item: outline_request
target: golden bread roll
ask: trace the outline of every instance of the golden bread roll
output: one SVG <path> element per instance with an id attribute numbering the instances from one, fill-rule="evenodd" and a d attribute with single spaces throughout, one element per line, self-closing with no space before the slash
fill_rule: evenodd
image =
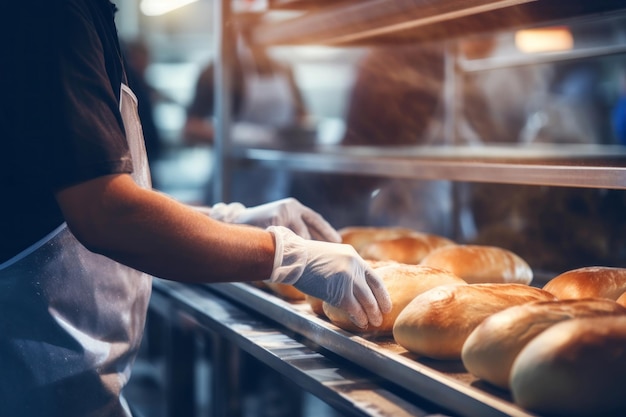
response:
<path id="1" fill-rule="evenodd" d="M 436 235 L 417 232 L 404 236 L 376 241 L 363 246 L 359 254 L 366 259 L 385 261 L 383 260 L 391 260 L 408 264 L 418 264 L 430 253 L 434 250 L 441 247 L 454 244 L 452 240 Z"/>
<path id="2" fill-rule="evenodd" d="M 383 261 L 379 260 L 375 260 L 365 259 L 366 263 L 375 269 L 378 268 L 389 265 L 395 265 L 399 263 L 400 262 L 388 260 Z"/>
<path id="3" fill-rule="evenodd" d="M 555 324 L 530 341 L 521 351 L 514 362 L 511 372 L 511 391 L 514 401 L 522 407 L 541 414 L 569 416 L 626 416 L 626 396 L 623 389 L 626 385 L 626 316 L 608 317 L 578 318 Z"/>
<path id="4" fill-rule="evenodd" d="M 522 348 L 536 336 L 556 323 L 574 318 L 613 315 L 626 315 L 626 308 L 611 300 L 605 299 L 582 299 L 580 300 L 566 300 L 533 302 L 511 307 L 496 313 L 488 317 L 474 329 L 465 342 L 462 351 L 462 360 L 466 370 L 475 376 L 501 388 L 509 389 L 509 380 L 512 364 Z"/>
<path id="5" fill-rule="evenodd" d="M 316 297 L 306 294 L 305 295 L 305 299 L 311 308 L 312 312 L 320 316 L 325 317 L 325 314 L 322 306 L 324 301 Z"/>
<path id="6" fill-rule="evenodd" d="M 440 285 L 468 285 L 464 281 L 450 272 L 424 266 L 399 264 L 385 266 L 375 269 L 383 281 L 392 301 L 392 310 L 388 313 L 383 314 L 383 323 L 379 326 L 374 326 L 370 324 L 368 328 L 362 329 L 353 324 L 346 312 L 325 302 L 323 304 L 323 311 L 330 321 L 342 329 L 357 333 L 364 333 L 391 334 L 396 317 L 409 302 L 418 295 L 430 289 Z"/>
<path id="7" fill-rule="evenodd" d="M 460 286 L 440 286 L 425 292 L 413 299 L 398 316 L 393 327 L 393 337 L 399 345 L 414 353 L 436 359 L 451 360 L 461 359 L 462 347 L 470 333 L 486 318 L 497 312 L 513 306 L 535 301 L 543 301 L 556 300 L 553 295 L 541 289 L 522 284 L 505 284 L 482 283 Z"/>
<path id="8" fill-rule="evenodd" d="M 248 282 L 248 284 L 254 287 L 261 289 L 267 290 L 269 289 L 265 283 L 264 281 L 250 281 L 252 282 Z"/>
<path id="9" fill-rule="evenodd" d="M 616 302 L 621 305 L 625 307 L 626 307 L 626 292 L 617 298 Z"/>
<path id="10" fill-rule="evenodd" d="M 532 270 L 525 260 L 509 250 L 493 246 L 475 245 L 452 245 L 436 249 L 424 258 L 421 264 L 428 266 L 449 270 L 471 284 L 478 283 L 509 283 L 530 284 L 533 278 Z"/>
<path id="11" fill-rule="evenodd" d="M 265 282 L 266 286 L 275 294 L 281 297 L 291 301 L 298 301 L 305 300 L 305 294 L 293 286 L 287 284 L 277 283 Z"/>
<path id="12" fill-rule="evenodd" d="M 364 246 L 376 241 L 395 238 L 408 235 L 415 232 L 414 230 L 408 228 L 396 227 L 380 227 L 358 226 L 341 228 L 338 232 L 342 239 L 342 243 L 348 244 L 354 247 L 359 254 Z"/>
<path id="13" fill-rule="evenodd" d="M 543 289 L 552 293 L 559 299 L 602 298 L 606 298 L 616 300 L 626 291 L 626 268 L 622 268 L 595 266 L 590 266 L 576 269 L 565 272 L 552 279 L 544 285 Z"/>

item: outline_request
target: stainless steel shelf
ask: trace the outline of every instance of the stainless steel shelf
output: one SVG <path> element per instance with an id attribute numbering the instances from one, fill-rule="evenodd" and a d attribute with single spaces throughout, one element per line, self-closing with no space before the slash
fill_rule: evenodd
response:
<path id="1" fill-rule="evenodd" d="M 563 61 L 604 57 L 626 53 L 626 4 L 620 9 L 615 9 L 611 13 L 595 14 L 578 18 L 549 22 L 548 27 L 557 26 L 567 27 L 573 37 L 578 32 L 594 33 L 594 41 L 578 44 L 578 40 L 574 38 L 574 44 L 572 48 L 567 50 L 548 52 L 525 53 L 518 50 L 513 43 L 512 36 L 508 39 L 509 44 L 489 57 L 468 59 L 459 53 L 458 64 L 460 69 L 463 73 L 546 63 L 555 63 Z M 497 42 L 499 33 L 491 35 L 491 39 Z"/>
<path id="2" fill-rule="evenodd" d="M 622 45 L 616 45 L 600 46 L 592 48 L 583 48 L 577 50 L 529 55 L 520 54 L 516 56 L 508 57 L 496 57 L 487 59 L 473 60 L 460 60 L 459 64 L 463 72 L 475 72 L 503 68 L 508 68 L 532 64 L 551 63 L 570 60 L 609 56 L 626 53 L 626 44 Z"/>
<path id="3" fill-rule="evenodd" d="M 436 2 L 425 0 L 371 0 L 367 1 L 357 1 L 324 8 L 302 16 L 261 26 L 255 33 L 255 41 L 264 44 L 297 44 L 308 43 L 343 44 L 416 28 L 521 4 L 533 2 L 539 0 L 452 0 Z"/>
<path id="4" fill-rule="evenodd" d="M 346 415 L 358 417 L 425 417 L 446 412 L 447 408 L 427 400 L 414 398 L 408 399 L 397 395 L 386 387 L 383 379 L 330 354 L 316 346 L 308 345 L 298 338 L 300 333 L 291 331 L 271 320 L 264 313 L 258 314 L 240 306 L 243 299 L 232 301 L 209 289 L 213 286 L 195 286 L 155 279 L 153 286 L 155 302 L 151 302 L 151 309 L 155 309 L 164 317 L 176 321 L 188 332 L 203 332 L 212 338 L 216 347 L 221 345 L 220 354 L 213 349 L 213 360 L 228 363 L 235 347 L 243 350 L 287 377 L 306 391 L 318 397 Z M 239 400 L 231 391 L 225 389 L 216 393 L 212 401 L 212 416 L 231 416 L 236 414 L 230 407 Z M 227 387 L 236 372 L 220 363 L 214 363 L 213 388 Z M 189 387 L 180 381 L 171 381 L 179 383 L 171 387 L 173 391 L 181 391 L 188 396 Z M 182 352 L 189 354 L 189 350 L 184 348 L 179 351 L 173 351 L 170 360 L 176 364 L 181 360 L 176 355 Z M 179 409 L 172 407 L 174 413 Z"/>
<path id="5" fill-rule="evenodd" d="M 255 32 L 255 42 L 268 45 L 292 45 L 313 44 L 336 45 L 370 44 L 378 42 L 417 41 L 457 38 L 470 34 L 503 29 L 598 13 L 604 13 L 625 8 L 621 0 L 572 1 L 564 2 L 560 0 L 448 0 L 444 1 L 416 0 L 370 0 L 366 1 L 353 1 L 313 8 L 299 16 L 270 22 L 259 27 Z"/>
<path id="6" fill-rule="evenodd" d="M 436 404 L 442 405 L 461 416 L 474 417 L 528 417 L 536 415 L 513 404 L 507 394 L 502 391 L 490 389 L 467 373 L 459 361 L 441 361 L 425 360 L 412 354 L 393 342 L 392 338 L 367 338 L 344 331 L 312 313 L 307 303 L 297 303 L 287 302 L 250 285 L 249 284 L 211 284 L 208 288 L 258 313 L 273 320 L 313 342 L 385 379 L 423 398 L 427 398 Z"/>
<path id="7" fill-rule="evenodd" d="M 289 151 L 254 148 L 234 148 L 232 157 L 237 160 L 251 162 L 262 166 L 308 172 L 371 175 L 384 177 L 429 180 L 444 180 L 535 185 L 626 189 L 626 146 L 541 146 L 515 147 L 430 147 L 395 148 L 358 147 L 342 148 L 320 148 L 310 151 Z"/>

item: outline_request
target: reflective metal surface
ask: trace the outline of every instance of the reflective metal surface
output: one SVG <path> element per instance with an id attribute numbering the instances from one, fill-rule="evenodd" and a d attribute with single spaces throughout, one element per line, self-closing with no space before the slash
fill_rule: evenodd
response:
<path id="1" fill-rule="evenodd" d="M 313 342 L 370 371 L 375 375 L 390 381 L 415 394 L 442 405 L 463 416 L 532 416 L 533 414 L 514 405 L 506 393 L 491 389 L 481 383 L 467 373 L 460 362 L 448 362 L 419 359 L 396 344 L 389 338 L 380 339 L 363 337 L 341 330 L 327 321 L 314 315 L 307 303 L 293 303 L 285 301 L 247 284 L 213 284 L 207 288 L 246 306 L 261 315 L 273 320 Z"/>
<path id="2" fill-rule="evenodd" d="M 609 188 L 626 189 L 626 173 L 624 148 L 620 146 L 609 147 L 578 145 L 553 147 L 548 146 L 507 148 L 503 147 L 462 147 L 370 148 L 337 149 L 325 152 L 289 152 L 266 149 L 238 149 L 233 152 L 238 157 L 265 166 L 303 171 L 345 173 L 365 173 L 391 178 L 434 179 L 536 185 Z M 604 166 L 592 161 L 607 158 L 613 162 Z"/>
<path id="3" fill-rule="evenodd" d="M 240 302 L 247 303 L 246 287 L 242 288 L 241 298 L 235 303 L 210 289 L 222 289 L 227 291 L 228 286 L 204 287 L 186 285 L 157 279 L 154 283 L 154 304 L 151 308 L 169 319 L 172 324 L 183 332 L 174 333 L 170 341 L 177 344 L 170 352 L 170 362 L 181 363 L 179 355 L 185 355 L 184 368 L 193 363 L 188 346 L 181 346 L 180 339 L 182 333 L 203 332 L 213 338 L 213 377 L 212 416 L 231 416 L 238 415 L 237 389 L 232 384 L 237 373 L 230 365 L 236 348 L 241 349 L 285 376 L 291 381 L 322 400 L 346 416 L 400 417 L 440 415 L 448 404 L 438 406 L 419 397 L 406 398 L 395 393 L 383 377 L 371 373 L 325 351 L 309 340 L 301 338 L 299 332 L 294 333 L 277 322 L 268 319 L 266 314 L 260 314 L 243 306 Z M 170 410 L 188 409 L 193 400 L 189 398 L 190 386 L 178 373 L 169 388 L 168 396 L 172 399 Z M 252 298 L 262 301 L 257 295 L 249 293 Z M 190 372 L 185 378 L 194 379 Z M 280 313 L 270 315 L 281 317 Z"/>

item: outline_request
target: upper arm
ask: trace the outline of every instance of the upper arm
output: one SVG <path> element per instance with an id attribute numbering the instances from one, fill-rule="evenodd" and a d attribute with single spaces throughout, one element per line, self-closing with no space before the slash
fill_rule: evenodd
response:
<path id="1" fill-rule="evenodd" d="M 131 216 L 137 200 L 145 190 L 138 186 L 128 174 L 115 174 L 103 176 L 60 189 L 55 194 L 57 202 L 70 229 L 80 242 L 87 247 L 96 251 L 110 242 L 120 220 Z"/>

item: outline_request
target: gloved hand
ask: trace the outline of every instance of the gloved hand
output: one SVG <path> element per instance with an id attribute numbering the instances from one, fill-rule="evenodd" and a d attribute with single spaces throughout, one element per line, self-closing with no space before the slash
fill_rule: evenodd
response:
<path id="1" fill-rule="evenodd" d="M 222 203 L 216 204 L 209 209 L 209 217 L 229 223 L 247 224 L 263 228 L 270 226 L 283 226 L 290 229 L 303 238 L 335 242 L 340 242 L 341 238 L 337 232 L 321 215 L 292 198 L 288 198 L 249 208 L 239 203 L 226 204 Z"/>
<path id="2" fill-rule="evenodd" d="M 316 241 L 303 239 L 284 227 L 272 226 L 266 229 L 275 236 L 276 248 L 273 272 L 269 280 L 271 282 L 290 284 L 305 293 L 323 300 L 347 312 L 354 324 L 364 329 L 370 323 L 375 326 L 382 325 L 382 313 L 388 313 L 391 309 L 391 299 L 382 281 L 368 264 L 359 256 L 354 248 L 350 245 Z"/>

